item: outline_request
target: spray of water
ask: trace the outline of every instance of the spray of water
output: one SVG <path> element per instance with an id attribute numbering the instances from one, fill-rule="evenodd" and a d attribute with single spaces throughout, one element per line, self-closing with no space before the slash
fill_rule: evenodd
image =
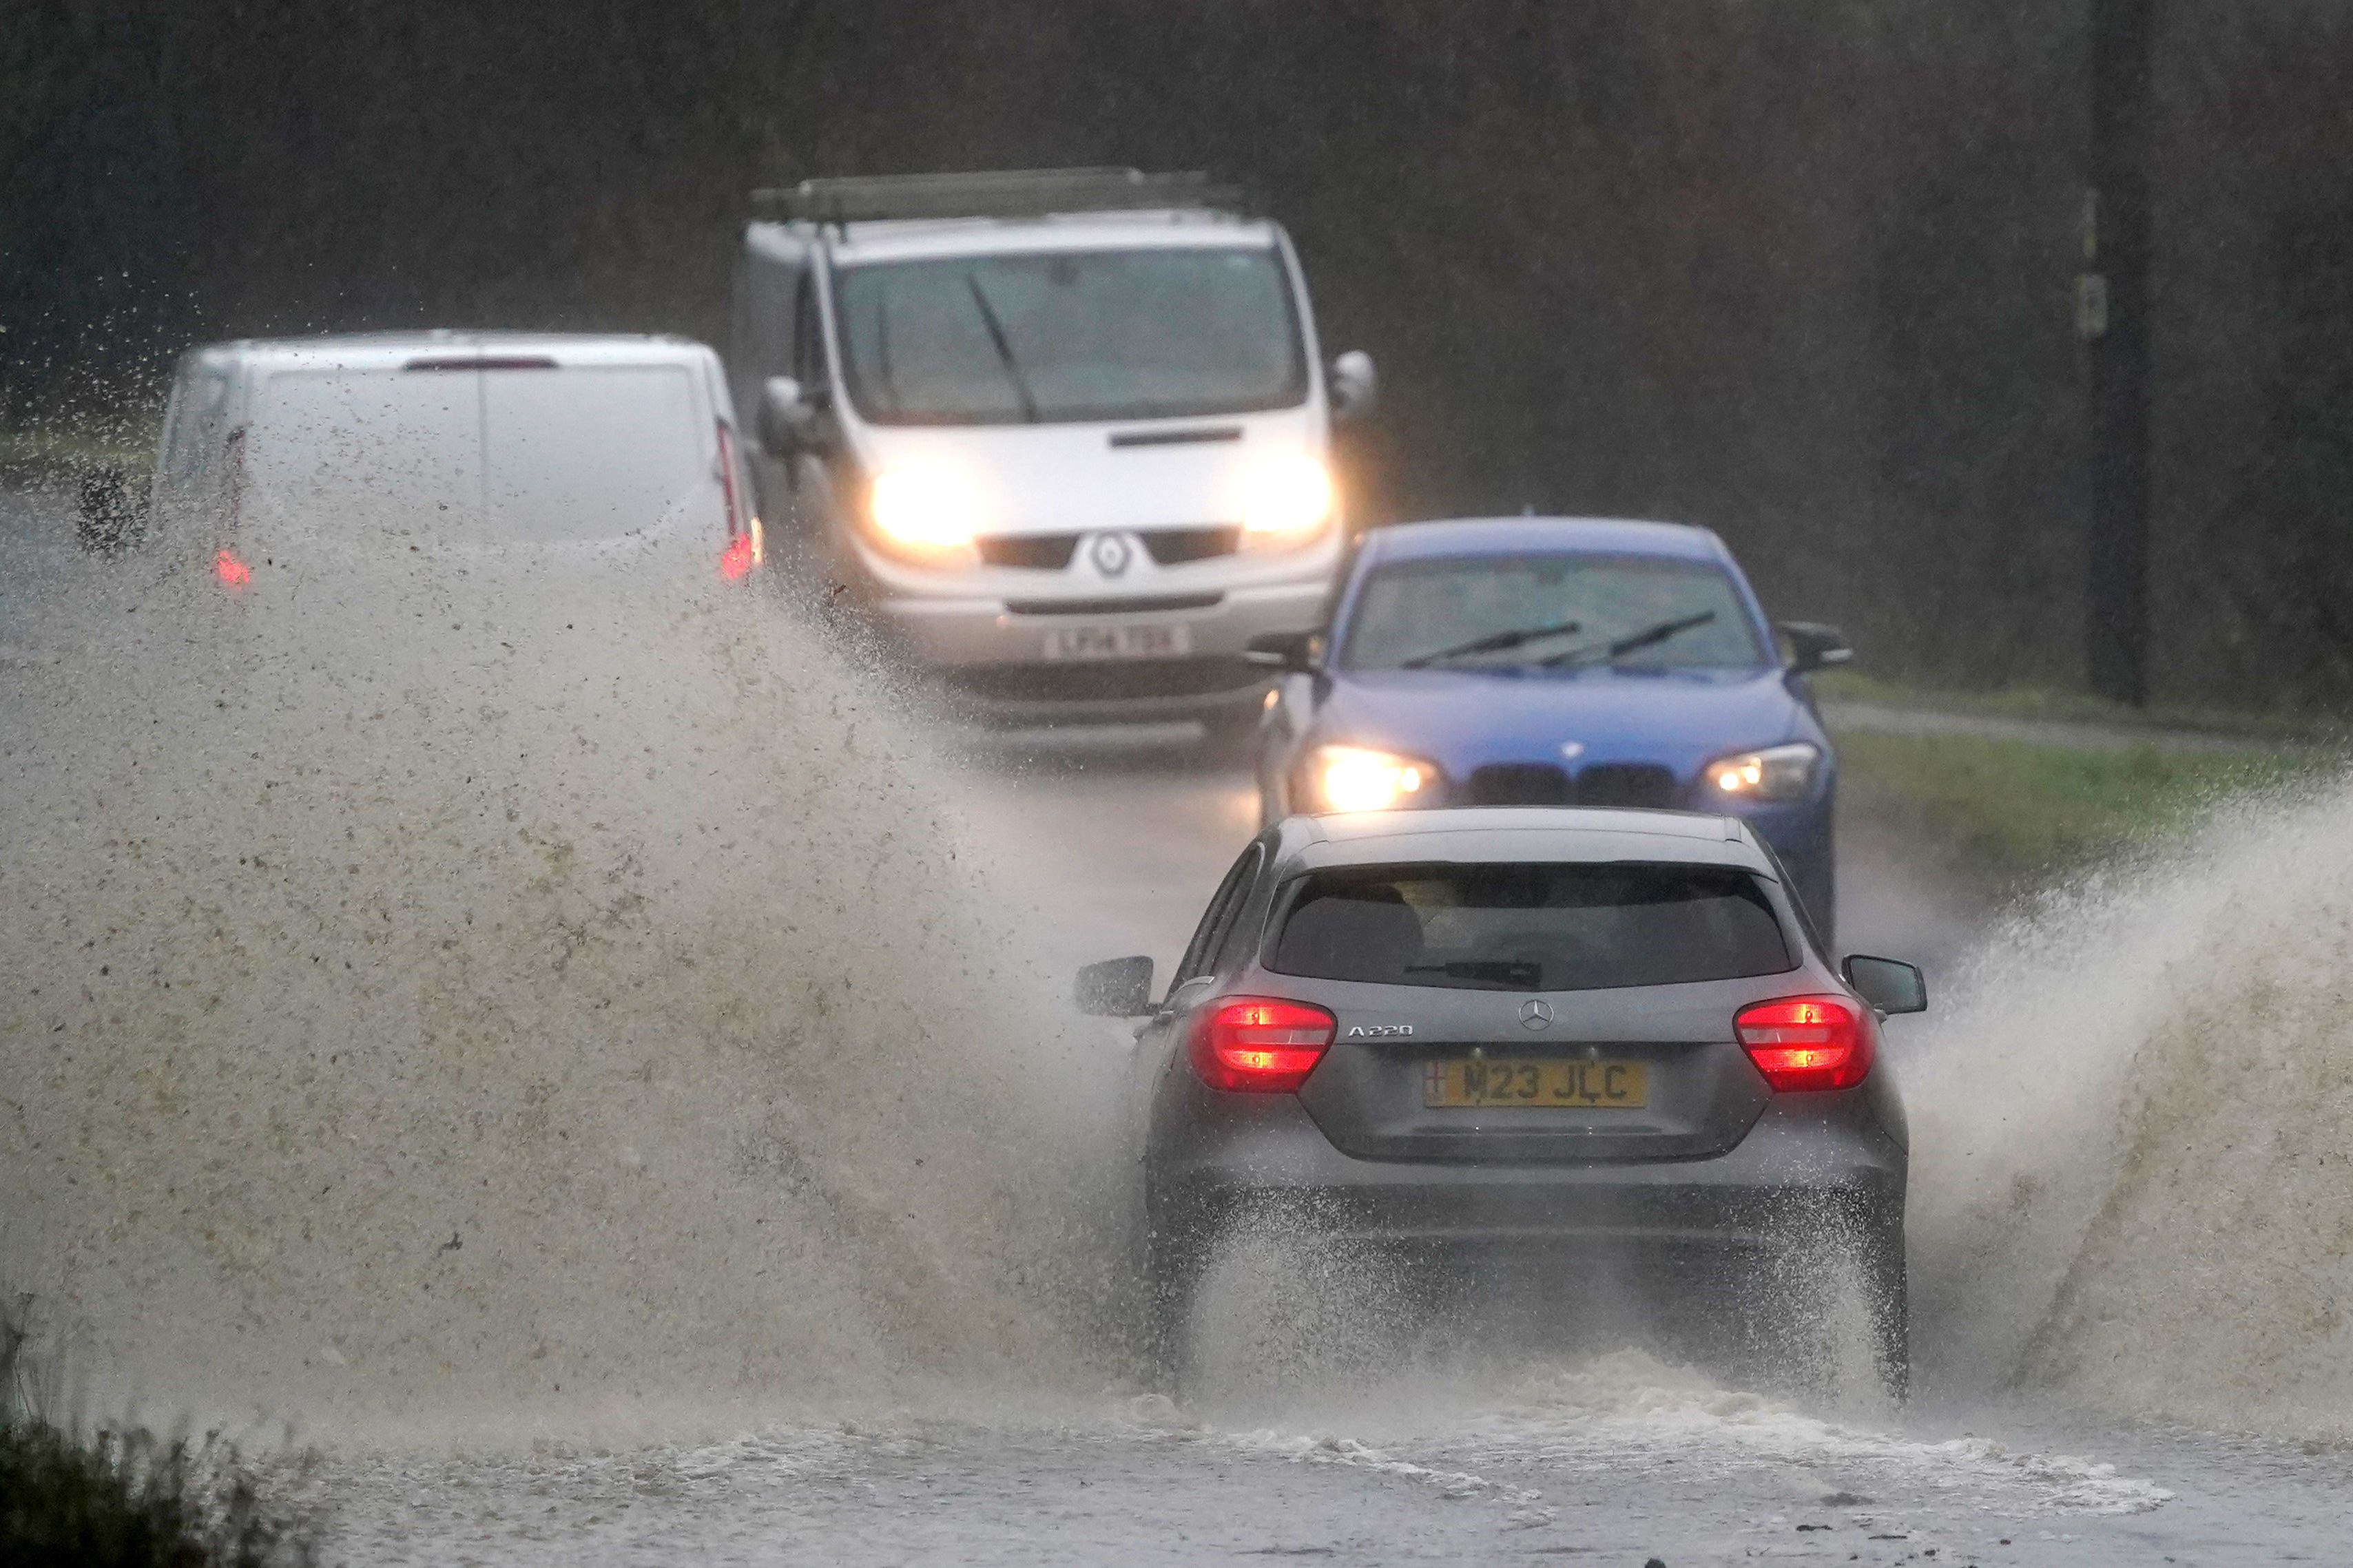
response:
<path id="1" fill-rule="evenodd" d="M 2099 1409 L 2281 1435 L 2342 1434 L 2353 1419 L 2353 1331 L 2345 1315 L 2353 1255 L 2353 1022 L 2347 973 L 2353 949 L 2353 795 L 2341 784 L 2305 799 L 2247 802 L 2217 814 L 2180 853 L 2057 896 L 2014 922 L 1985 950 L 1906 1086 L 1915 1131 L 1913 1227 L 1919 1343 L 1935 1384 L 1947 1387 L 2015 1386 Z"/>
<path id="2" fill-rule="evenodd" d="M 522 563 L 361 551 L 315 562 L 259 561 L 236 593 L 187 570 L 89 593 L 77 653 L 13 671 L 0 794 L 9 847 L 0 911 L 0 1276 L 40 1299 L 100 1386 L 195 1408 L 387 1417 L 901 1398 L 918 1379 L 1039 1388 L 1098 1376 L 1103 1205 L 1089 1130 L 1106 1126 L 1092 1038 L 1076 1039 L 947 805 L 943 760 L 903 718 L 906 703 L 768 604 L 645 560 Z"/>

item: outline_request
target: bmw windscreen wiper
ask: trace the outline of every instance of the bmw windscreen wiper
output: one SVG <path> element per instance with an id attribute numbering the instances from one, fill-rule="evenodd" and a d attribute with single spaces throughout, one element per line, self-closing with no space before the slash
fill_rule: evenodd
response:
<path id="1" fill-rule="evenodd" d="M 968 271 L 965 276 L 969 290 L 981 315 L 996 353 L 1016 394 L 1027 423 L 1035 424 L 1040 421 L 1038 407 L 1000 320 L 976 274 Z"/>
<path id="2" fill-rule="evenodd" d="M 1685 631 L 1714 622 L 1717 617 L 1716 611 L 1709 610 L 1683 617 L 1663 621 L 1608 642 L 1567 649 L 1537 661 L 1541 665 L 1551 667 L 1587 662 L 1614 661 L 1625 655 L 1668 641 Z"/>
<path id="3" fill-rule="evenodd" d="M 1567 621 L 1546 626 L 1497 632 L 1463 643 L 1412 657 L 1398 662 L 1399 668 L 1418 668 L 1445 659 L 1518 647 L 1527 643 L 1556 636 L 1573 635 L 1581 629 L 1581 622 Z"/>

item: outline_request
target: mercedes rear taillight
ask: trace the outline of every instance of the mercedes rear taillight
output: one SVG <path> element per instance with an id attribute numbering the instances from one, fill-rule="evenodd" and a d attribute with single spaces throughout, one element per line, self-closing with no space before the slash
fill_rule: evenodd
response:
<path id="1" fill-rule="evenodd" d="M 1287 1092 L 1299 1089 L 1336 1036 L 1336 1018 L 1321 1007 L 1279 999 L 1235 996 L 1212 1005 L 1197 1021 L 1190 1041 L 1190 1058 L 1198 1074 L 1210 1088 L 1231 1091 Z"/>
<path id="2" fill-rule="evenodd" d="M 1868 1009 L 1847 996 L 1818 994 L 1777 999 L 1754 1005 L 1738 1012 L 1734 1024 L 1737 1039 L 1767 1082 L 1777 1091 L 1841 1089 L 1862 1083 L 1875 1056 L 1876 1025 Z"/>

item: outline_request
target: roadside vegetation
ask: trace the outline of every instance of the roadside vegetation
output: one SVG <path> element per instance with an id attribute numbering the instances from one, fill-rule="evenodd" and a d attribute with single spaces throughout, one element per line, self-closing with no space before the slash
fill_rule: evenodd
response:
<path id="1" fill-rule="evenodd" d="M 2041 887 L 2104 859 L 2158 846 L 2203 811 L 2234 796 L 2315 783 L 2348 766 L 2343 751 L 2313 745 L 2260 744 L 2228 750 L 2170 750 L 2158 745 L 2097 749 L 1963 734 L 1908 735 L 1845 729 L 1838 733 L 1843 810 L 1913 841 L 1960 886 L 1982 899 L 2000 900 Z"/>
<path id="2" fill-rule="evenodd" d="M 165 1437 L 142 1427 L 60 1426 L 53 1417 L 57 1389 L 39 1377 L 26 1352 L 28 1337 L 24 1303 L 0 1304 L 0 1562 L 19 1568 L 272 1568 L 315 1562 L 310 1531 L 301 1521 L 274 1508 L 232 1444 L 215 1433 L 195 1440 L 183 1431 Z"/>
<path id="3" fill-rule="evenodd" d="M 1850 703 L 1990 718 L 2097 725 L 2114 729 L 2182 731 L 2286 745 L 2353 746 L 2353 726 L 2343 714 L 2287 710 L 2270 711 L 2157 702 L 2139 708 L 2106 700 L 2086 691 L 2043 686 L 2013 686 L 1986 689 L 1925 687 L 1884 680 L 1852 670 L 1835 670 L 1814 678 L 1819 697 L 1827 704 Z"/>

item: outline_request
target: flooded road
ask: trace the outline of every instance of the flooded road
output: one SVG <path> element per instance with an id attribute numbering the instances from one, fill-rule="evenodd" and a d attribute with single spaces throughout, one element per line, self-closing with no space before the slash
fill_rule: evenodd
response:
<path id="1" fill-rule="evenodd" d="M 1474 1365 L 1443 1377 L 1407 1369 L 1376 1384 L 1290 1391 L 1274 1404 L 1183 1408 L 1117 1378 L 1096 1392 L 943 1391 L 937 1406 L 872 1407 L 849 1419 L 645 1444 L 557 1432 L 501 1449 L 333 1457 L 326 1473 L 341 1553 L 353 1563 L 1198 1563 L 1295 1557 L 1335 1563 L 1599 1562 L 2051 1564 L 2329 1561 L 2353 1521 L 2353 1458 L 2333 1443 L 2263 1441 L 2098 1417 L 1949 1375 L 1902 1415 L 1881 1408 L 1819 1409 L 1721 1384 L 1630 1347 L 1564 1362 Z M 1050 963 L 1147 952 L 1164 967 L 1183 946 L 1202 899 L 1255 824 L 1255 795 L 1241 770 L 1198 756 L 1181 730 L 1062 739 L 1020 733 L 978 744 L 958 795 L 970 829 L 998 855 L 1026 919 L 1045 919 Z M 1873 880 L 1877 846 L 1864 823 L 1846 860 L 1850 945 L 1907 952 L 1906 939 L 1966 945 L 1934 891 Z"/>
<path id="2" fill-rule="evenodd" d="M 1169 734 L 986 737 L 948 730 L 802 628 L 681 598 L 543 579 L 341 579 L 272 618 L 128 592 L 58 543 L 57 514 L 17 500 L 5 511 L 23 569 L 1 592 L 11 806 L 0 1262 L 44 1303 L 99 1411 L 181 1412 L 259 1434 L 290 1418 L 321 1459 L 299 1488 L 335 1563 L 1201 1563 L 1223 1560 L 2218 1563 L 2331 1559 L 2353 1525 L 2333 1301 L 2346 1178 L 2329 1141 L 2349 1075 L 2333 999 L 2348 852 L 2322 807 L 2222 825 L 2179 868 L 2079 893 L 2019 926 L 1972 931 L 1862 822 L 1844 847 L 1843 945 L 1921 957 L 1957 977 L 1945 1015 L 1887 1045 L 1914 1105 L 1919 1397 L 1902 1414 L 1863 1399 L 1816 1405 L 1605 1340 L 1566 1352 L 1465 1347 L 1340 1379 L 1272 1367 L 1263 1385 L 1180 1407 L 1145 1384 L 1122 1246 L 1121 1029 L 1067 1016 L 1076 963 L 1135 952 L 1168 965 L 1256 815 L 1247 778 Z M 2249 1017 L 2265 1073 L 2300 1075 L 2300 1101 L 2196 1067 Z M 2189 1127 L 2129 1092 L 2188 1074 L 2213 1117 Z"/>

